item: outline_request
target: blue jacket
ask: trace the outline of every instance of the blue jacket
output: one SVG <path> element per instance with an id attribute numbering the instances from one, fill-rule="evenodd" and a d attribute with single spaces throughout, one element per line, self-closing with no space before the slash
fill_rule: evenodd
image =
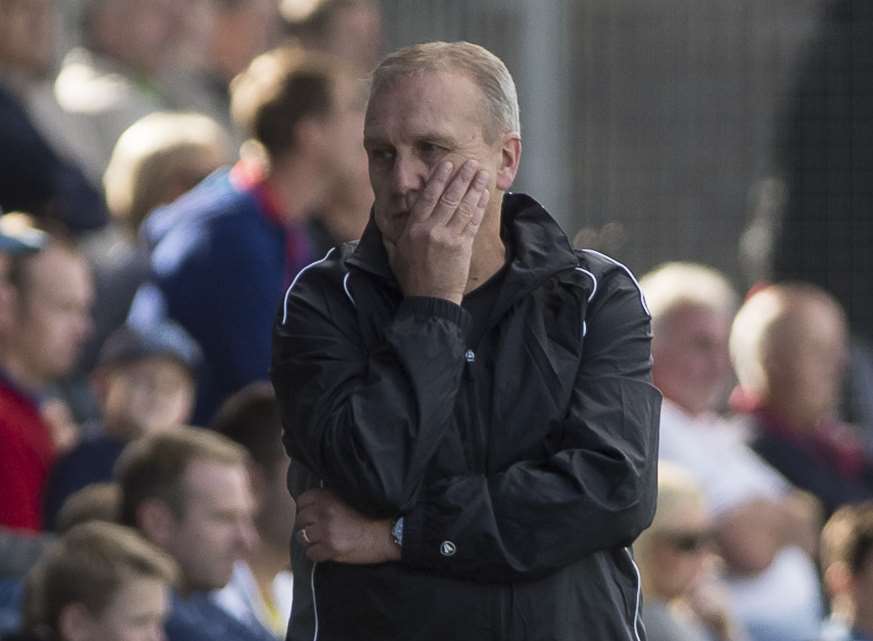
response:
<path id="1" fill-rule="evenodd" d="M 171 204 L 153 212 L 145 222 L 143 232 L 151 250 L 152 282 L 141 287 L 134 300 L 130 316 L 131 323 L 148 323 L 165 316 L 181 324 L 201 346 L 205 358 L 199 376 L 194 423 L 203 425 L 209 421 L 222 401 L 249 382 L 267 378 L 270 361 L 272 321 L 285 288 L 296 271 L 313 260 L 305 241 L 305 228 L 280 225 L 270 217 L 253 191 L 238 188 L 231 179 L 229 169 L 223 169 L 208 177 L 190 192 Z M 298 252 L 292 256 L 287 248 L 296 241 Z"/>
<path id="2" fill-rule="evenodd" d="M 167 641 L 276 641 L 275 637 L 264 628 L 256 624 L 248 625 L 235 618 L 212 601 L 206 593 L 196 593 L 184 599 L 174 594 L 170 615 L 164 625 Z"/>

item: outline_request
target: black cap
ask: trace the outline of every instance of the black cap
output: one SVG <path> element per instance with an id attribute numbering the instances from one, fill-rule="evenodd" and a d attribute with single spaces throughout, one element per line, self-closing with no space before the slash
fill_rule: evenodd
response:
<path id="1" fill-rule="evenodd" d="M 164 356 L 176 360 L 194 374 L 201 363 L 202 353 L 197 343 L 180 325 L 167 320 L 147 325 L 125 325 L 114 331 L 105 342 L 99 354 L 97 365 L 101 367 L 122 365 L 152 356 Z"/>

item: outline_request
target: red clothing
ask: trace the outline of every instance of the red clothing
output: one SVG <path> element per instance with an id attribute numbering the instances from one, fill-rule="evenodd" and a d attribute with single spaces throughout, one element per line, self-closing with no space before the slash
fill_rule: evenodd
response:
<path id="1" fill-rule="evenodd" d="M 5 383 L 0 381 L 0 525 L 12 528 L 39 531 L 42 525 L 41 510 L 43 489 L 51 466 L 55 457 L 55 450 L 48 427 L 40 415 L 38 406 L 35 401 Z"/>

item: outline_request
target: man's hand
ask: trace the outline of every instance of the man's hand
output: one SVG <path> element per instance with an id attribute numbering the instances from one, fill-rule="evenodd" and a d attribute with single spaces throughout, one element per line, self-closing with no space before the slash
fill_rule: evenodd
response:
<path id="1" fill-rule="evenodd" d="M 388 519 L 376 520 L 361 514 L 349 506 L 329 490 L 313 489 L 301 494 L 297 500 L 297 541 L 305 546 L 307 557 L 314 562 L 331 561 L 350 564 L 376 564 L 401 559 L 401 548 L 394 543 L 391 533 L 392 522 Z"/>
<path id="2" fill-rule="evenodd" d="M 446 159 L 438 165 L 411 209 L 406 228 L 390 252 L 391 266 L 405 295 L 443 298 L 460 304 L 466 289 L 471 263 L 473 242 L 483 219 L 490 195 L 488 172 L 479 169 L 478 162 L 467 159 L 453 176 L 454 164 Z"/>

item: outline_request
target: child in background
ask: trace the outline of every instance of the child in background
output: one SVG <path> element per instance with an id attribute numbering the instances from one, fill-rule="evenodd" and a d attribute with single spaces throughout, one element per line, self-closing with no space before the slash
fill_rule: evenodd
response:
<path id="1" fill-rule="evenodd" d="M 77 490 L 92 483 L 112 480 L 113 465 L 126 444 L 142 435 L 166 430 L 189 420 L 194 402 L 196 371 L 200 361 L 199 347 L 182 328 L 169 321 L 146 327 L 124 326 L 112 334 L 103 347 L 93 378 L 93 384 L 102 409 L 103 423 L 97 432 L 84 440 L 73 450 L 58 460 L 51 472 L 45 495 L 44 516 L 47 527 L 53 528 L 58 511 L 67 497 Z"/>

